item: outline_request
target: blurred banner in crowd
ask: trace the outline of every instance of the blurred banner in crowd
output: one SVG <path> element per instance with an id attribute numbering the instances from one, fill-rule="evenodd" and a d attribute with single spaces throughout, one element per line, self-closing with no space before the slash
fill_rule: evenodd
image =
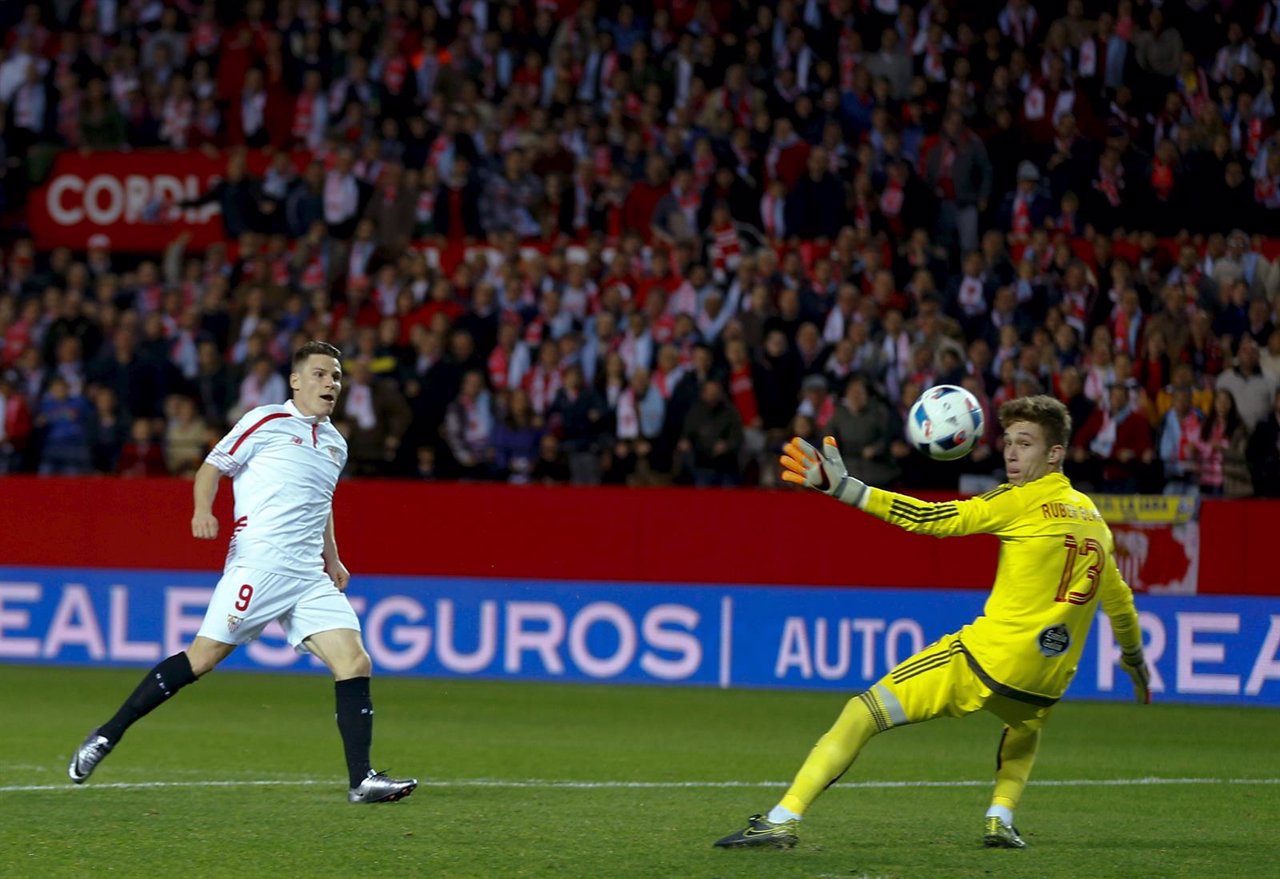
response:
<path id="1" fill-rule="evenodd" d="M 37 247 L 43 250 L 64 245 L 80 252 L 88 248 L 94 235 L 106 237 L 95 241 L 114 251 L 134 253 L 161 253 L 181 229 L 192 235 L 186 247 L 197 252 L 225 239 L 221 213 L 217 200 L 198 207 L 183 208 L 178 205 L 202 197 L 226 174 L 228 158 L 225 154 L 195 150 L 141 150 L 132 152 L 94 152 L 65 151 L 58 155 L 46 180 L 29 195 L 26 214 Z M 270 159 L 264 152 L 245 151 L 245 164 L 250 174 L 261 174 Z"/>
<path id="2" fill-rule="evenodd" d="M 832 589 L 370 576 L 356 578 L 349 593 L 361 619 L 365 641 L 379 674 L 814 689 L 862 691 L 900 661 L 980 614 L 985 595 L 965 590 Z M 217 574 L 0 567 L 0 662 L 146 666 L 184 648 L 199 627 Z M 1144 596 L 1137 599 L 1157 700 L 1280 706 L 1280 598 Z M 1098 617 L 1069 695 L 1073 698 L 1128 699 L 1133 695 L 1105 616 Z M 223 667 L 250 670 L 324 670 L 315 659 L 295 653 L 274 623 L 260 640 L 233 654 Z"/>
<path id="3" fill-rule="evenodd" d="M 1196 497 L 1185 495 L 1098 495 L 1091 496 L 1104 518 L 1110 524 L 1116 543 L 1116 562 L 1123 576 L 1134 590 L 1156 594 L 1188 595 L 1197 592 L 1200 554 L 1200 534 Z"/>

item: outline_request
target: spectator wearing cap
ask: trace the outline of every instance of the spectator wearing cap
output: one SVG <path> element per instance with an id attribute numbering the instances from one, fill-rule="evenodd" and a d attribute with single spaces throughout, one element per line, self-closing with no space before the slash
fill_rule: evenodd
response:
<path id="1" fill-rule="evenodd" d="M 825 376 L 820 374 L 810 374 L 805 377 L 801 384 L 799 405 L 796 409 L 796 414 L 806 417 L 818 431 L 825 431 L 838 408 Z"/>
<path id="2" fill-rule="evenodd" d="M 1006 196 L 1001 207 L 998 227 L 1008 234 L 1011 243 L 1024 243 L 1029 240 L 1031 230 L 1042 226 L 1052 210 L 1052 201 L 1044 195 L 1040 186 L 1041 176 L 1039 168 L 1031 160 L 1022 160 L 1018 166 L 1015 191 Z"/>

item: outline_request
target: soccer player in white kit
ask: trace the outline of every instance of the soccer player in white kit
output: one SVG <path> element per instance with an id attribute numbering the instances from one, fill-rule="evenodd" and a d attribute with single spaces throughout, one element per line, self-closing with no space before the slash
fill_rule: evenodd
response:
<path id="1" fill-rule="evenodd" d="M 278 620 L 295 649 L 317 655 L 334 674 L 338 723 L 349 771 L 350 803 L 391 802 L 408 796 L 417 787 L 417 779 L 394 779 L 373 770 L 370 761 L 373 712 L 370 693 L 371 660 L 363 646 L 358 619 L 344 593 L 351 575 L 338 556 L 332 511 L 333 492 L 348 456 L 345 439 L 329 420 L 343 385 L 339 349 L 315 340 L 302 346 L 294 355 L 290 382 L 294 398 L 285 404 L 260 406 L 248 412 L 209 454 L 195 477 L 192 535 L 199 539 L 216 539 L 219 527 L 211 508 L 222 476 L 233 479 L 236 516 L 223 576 L 216 586 L 201 627 L 188 650 L 165 659 L 148 672 L 114 717 L 88 735 L 68 765 L 71 781 L 82 784 L 132 724 L 177 692 L 210 671 L 240 645 L 256 639 L 269 622 Z"/>

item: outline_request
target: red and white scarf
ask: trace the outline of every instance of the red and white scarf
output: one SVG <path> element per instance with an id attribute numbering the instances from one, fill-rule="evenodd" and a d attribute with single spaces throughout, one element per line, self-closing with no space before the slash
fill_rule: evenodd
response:
<path id="1" fill-rule="evenodd" d="M 616 408 L 616 417 L 617 437 L 622 440 L 635 439 L 640 436 L 640 426 L 638 410 L 634 392 L 628 387 L 619 396 Z"/>
<path id="2" fill-rule="evenodd" d="M 307 140 L 311 134 L 317 97 L 313 94 L 301 93 L 296 100 L 292 127 L 291 132 L 294 138 L 301 140 Z"/>
<path id="3" fill-rule="evenodd" d="M 529 395 L 532 408 L 540 415 L 545 415 L 559 390 L 562 386 L 562 374 L 559 368 L 549 370 L 539 364 L 527 374 L 525 378 L 526 391 Z"/>

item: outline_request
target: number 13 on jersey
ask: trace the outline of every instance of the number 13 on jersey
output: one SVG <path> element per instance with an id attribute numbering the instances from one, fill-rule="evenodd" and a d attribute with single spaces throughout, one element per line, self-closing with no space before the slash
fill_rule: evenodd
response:
<path id="1" fill-rule="evenodd" d="M 1074 535 L 1066 535 L 1064 541 L 1067 555 L 1054 602 L 1065 602 L 1078 605 L 1083 605 L 1089 602 L 1097 592 L 1099 579 L 1105 560 L 1105 553 L 1100 543 L 1091 537 L 1079 543 Z M 1088 581 L 1087 590 L 1083 592 L 1070 590 L 1076 578 L 1076 565 L 1088 563 L 1083 575 Z"/>

